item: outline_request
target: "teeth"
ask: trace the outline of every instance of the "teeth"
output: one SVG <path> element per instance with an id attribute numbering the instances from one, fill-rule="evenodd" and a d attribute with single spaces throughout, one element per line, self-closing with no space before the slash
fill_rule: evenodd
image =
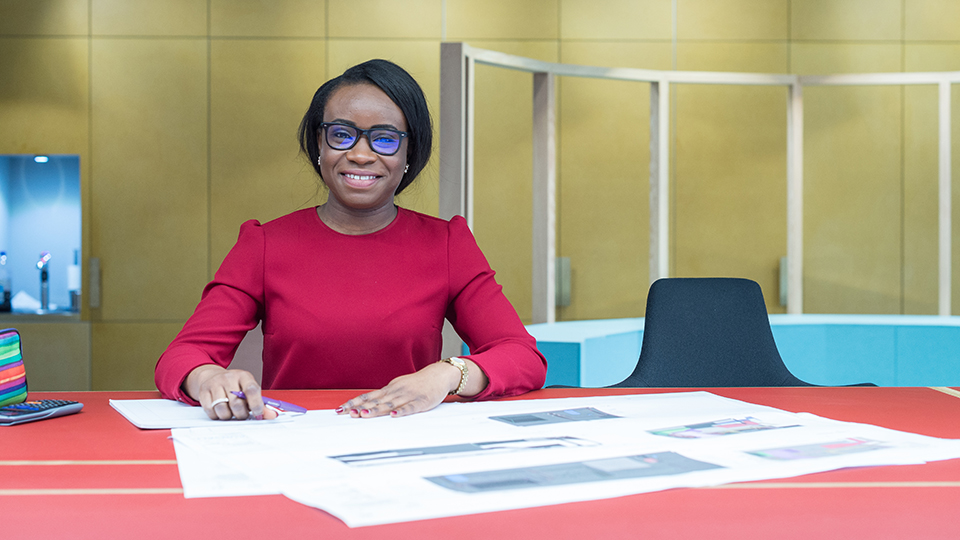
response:
<path id="1" fill-rule="evenodd" d="M 376 176 L 363 176 L 351 174 L 346 174 L 345 172 L 345 176 L 354 179 L 367 181 L 365 180 L 372 180 L 376 178 Z"/>

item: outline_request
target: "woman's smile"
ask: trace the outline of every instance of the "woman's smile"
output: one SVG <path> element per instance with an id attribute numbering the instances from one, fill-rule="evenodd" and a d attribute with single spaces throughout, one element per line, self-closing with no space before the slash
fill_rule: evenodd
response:
<path id="1" fill-rule="evenodd" d="M 374 184 L 382 176 L 368 173 L 352 172 L 342 172 L 341 175 L 345 180 L 346 183 L 351 186 L 357 188 L 365 188 Z"/>

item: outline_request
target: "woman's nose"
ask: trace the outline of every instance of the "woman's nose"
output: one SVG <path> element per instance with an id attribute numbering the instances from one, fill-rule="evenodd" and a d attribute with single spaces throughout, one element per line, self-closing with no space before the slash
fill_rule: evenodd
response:
<path id="1" fill-rule="evenodd" d="M 357 163 L 368 163 L 376 160 L 377 155 L 370 146 L 368 138 L 362 135 L 355 145 L 350 149 L 348 151 L 347 155 L 348 159 Z"/>

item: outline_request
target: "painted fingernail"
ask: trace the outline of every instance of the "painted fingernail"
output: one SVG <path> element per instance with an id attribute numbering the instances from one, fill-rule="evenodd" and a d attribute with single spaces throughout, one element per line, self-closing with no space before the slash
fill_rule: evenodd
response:
<path id="1" fill-rule="evenodd" d="M 252 415 L 254 420 L 263 420 L 264 418 L 263 414 L 256 414 Z"/>
<path id="2" fill-rule="evenodd" d="M 397 416 L 398 412 L 395 410 L 393 411 L 391 411 L 390 414 L 392 416 Z"/>
<path id="3" fill-rule="evenodd" d="M 363 409 L 361 412 L 361 414 L 368 414 L 371 412 L 367 409 Z"/>
<path id="4" fill-rule="evenodd" d="M 344 410 L 342 406 L 335 409 L 335 411 L 338 415 L 339 414 L 343 413 Z"/>
<path id="5" fill-rule="evenodd" d="M 356 409 L 351 409 L 351 414 L 359 414 L 359 411 Z"/>

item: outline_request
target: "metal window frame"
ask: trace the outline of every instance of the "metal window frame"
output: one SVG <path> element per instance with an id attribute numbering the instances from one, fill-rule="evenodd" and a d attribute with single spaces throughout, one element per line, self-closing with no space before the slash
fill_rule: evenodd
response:
<path id="1" fill-rule="evenodd" d="M 798 75 L 720 72 L 667 71 L 626 68 L 613 68 L 553 63 L 473 47 L 461 42 L 441 43 L 440 164 L 440 216 L 447 219 L 460 214 L 473 226 L 474 85 L 476 64 L 528 72 L 533 75 L 533 323 L 555 322 L 556 192 L 556 146 L 555 79 L 562 76 L 650 83 L 650 281 L 669 276 L 669 119 L 670 115 L 669 88 L 673 84 L 752 85 L 787 87 L 787 313 L 803 313 L 803 92 L 805 86 L 871 86 L 938 85 L 939 132 L 938 314 L 945 317 L 951 315 L 951 85 L 960 83 L 960 72 L 881 73 L 832 75 Z"/>

